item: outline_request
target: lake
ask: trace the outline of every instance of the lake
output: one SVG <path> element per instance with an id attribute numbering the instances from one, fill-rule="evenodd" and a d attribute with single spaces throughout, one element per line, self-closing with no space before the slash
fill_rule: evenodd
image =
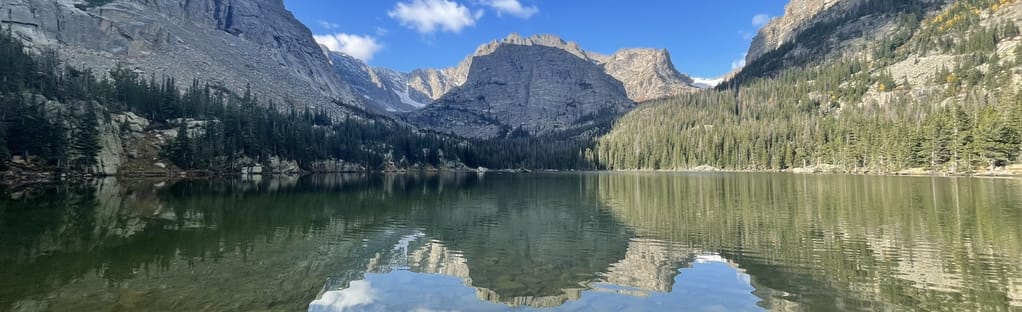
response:
<path id="1" fill-rule="evenodd" d="M 101 180 L 89 185 L 59 185 L 3 190 L 0 208 L 0 310 L 23 311 L 542 311 L 548 310 L 587 311 L 873 311 L 877 310 L 1022 311 L 1022 180 L 1001 179 L 765 174 L 582 173 L 474 174 L 345 176 L 341 175 L 177 182 Z"/>

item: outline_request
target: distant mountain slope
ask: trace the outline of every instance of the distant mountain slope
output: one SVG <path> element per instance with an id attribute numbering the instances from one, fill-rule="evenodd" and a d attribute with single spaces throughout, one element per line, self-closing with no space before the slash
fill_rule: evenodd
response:
<path id="1" fill-rule="evenodd" d="M 762 31 L 750 50 L 749 64 L 715 90 L 675 97 L 644 105 L 619 120 L 612 131 L 600 140 L 596 159 L 611 169 L 685 169 L 713 167 L 746 170 L 789 170 L 799 172 L 850 172 L 873 173 L 1022 175 L 1022 88 L 1022 38 L 1018 24 L 1022 21 L 1022 3 L 1012 0 L 970 0 L 948 1 L 908 0 L 867 0 L 815 1 L 792 0 L 785 16 L 776 19 Z"/>
<path id="2" fill-rule="evenodd" d="M 507 45 L 552 47 L 561 50 L 578 58 L 602 66 L 607 74 L 622 82 L 632 100 L 638 102 L 689 92 L 696 90 L 690 77 L 677 71 L 667 51 L 662 49 L 624 49 L 609 56 L 588 52 L 575 42 L 566 41 L 554 35 L 544 34 L 527 37 L 523 37 L 517 34 L 512 34 L 502 40 L 492 41 L 477 48 L 476 52 L 454 67 L 441 70 L 425 70 L 420 77 L 424 81 L 437 81 L 441 82 L 419 90 L 422 94 L 430 94 L 437 99 L 448 91 L 467 82 L 468 71 L 476 57 L 488 55 L 496 51 L 499 47 Z"/>
<path id="3" fill-rule="evenodd" d="M 620 82 L 608 75 L 598 66 L 563 50 L 544 46 L 533 46 L 506 44 L 497 47 L 490 53 L 473 58 L 466 83 L 450 92 L 431 106 L 411 114 L 408 121 L 440 132 L 473 138 L 495 138 L 512 136 L 519 132 L 538 136 L 571 131 L 584 131 L 603 116 L 616 116 L 630 110 L 634 105 Z"/>
<path id="4" fill-rule="evenodd" d="M 923 15 L 937 11 L 953 0 L 792 0 L 786 7 L 785 15 L 772 20 L 760 30 L 750 46 L 746 59 L 746 65 L 732 80 L 743 81 L 753 77 L 768 76 L 788 68 L 818 64 L 832 60 L 868 55 L 878 42 L 896 37 L 903 38 L 907 36 L 906 29 L 914 29 Z"/>
<path id="5" fill-rule="evenodd" d="M 418 69 L 406 74 L 380 68 L 373 68 L 355 59 L 348 57 L 338 59 L 334 56 L 335 69 L 342 78 L 355 86 L 356 92 L 365 100 L 389 111 L 411 111 L 438 100 L 457 88 L 464 86 L 468 79 L 469 70 L 477 58 L 494 53 L 499 47 L 507 45 L 550 47 L 561 50 L 581 60 L 598 65 L 609 75 L 622 82 L 630 99 L 636 102 L 641 102 L 694 91 L 700 88 L 690 77 L 679 72 L 675 67 L 668 52 L 663 49 L 623 49 L 612 55 L 602 55 L 585 51 L 577 43 L 565 41 L 554 35 L 538 35 L 526 38 L 512 33 L 509 37 L 487 43 L 478 47 L 476 51 L 454 67 L 439 69 Z M 397 87 L 402 81 L 391 79 L 387 81 L 393 82 L 392 88 L 383 88 L 373 77 L 384 71 L 391 73 L 393 78 L 403 78 L 407 88 Z M 400 95 L 398 98 L 384 93 L 394 93 Z M 336 56 L 338 52 L 328 52 Z"/>
<path id="6" fill-rule="evenodd" d="M 282 0 L 158 0 L 138 1 L 116 0 L 95 7 L 90 2 L 70 0 L 1 0 L 0 5 L 0 21 L 34 47 L 58 49 L 61 57 L 76 67 L 86 67 L 102 72 L 120 62 L 157 76 L 168 75 L 187 85 L 194 78 L 223 86 L 240 93 L 250 86 L 253 92 L 263 98 L 300 106 L 318 106 L 340 114 L 347 109 L 334 104 L 345 104 L 367 109 L 346 84 L 331 71 L 328 61 L 312 38 L 311 32 L 287 11 Z"/>
<path id="7" fill-rule="evenodd" d="M 333 68 L 343 81 L 349 83 L 356 94 L 362 97 L 362 101 L 377 109 L 386 112 L 405 112 L 415 110 L 425 106 L 430 102 L 420 102 L 413 99 L 409 93 L 409 88 L 407 83 L 408 75 L 403 73 L 381 68 L 373 68 L 355 58 L 339 52 L 328 52 Z"/>
<path id="8" fill-rule="evenodd" d="M 623 49 L 610 56 L 593 58 L 601 65 L 608 74 L 623 83 L 630 99 L 636 102 L 642 102 L 692 92 L 698 88 L 692 78 L 677 71 L 666 49 Z"/>

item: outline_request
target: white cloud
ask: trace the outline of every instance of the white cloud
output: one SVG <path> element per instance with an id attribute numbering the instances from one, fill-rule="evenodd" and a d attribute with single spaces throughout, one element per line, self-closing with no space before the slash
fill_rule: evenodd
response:
<path id="1" fill-rule="evenodd" d="M 388 33 L 389 35 L 389 30 L 385 28 L 381 27 L 377 27 L 376 30 L 376 34 L 381 37 L 386 36 Z"/>
<path id="2" fill-rule="evenodd" d="M 323 28 L 328 30 L 340 28 L 340 26 L 339 24 L 320 20 L 322 21 L 318 21 L 318 24 Z"/>
<path id="3" fill-rule="evenodd" d="M 537 6 L 523 6 L 519 0 L 484 0 L 483 3 L 497 11 L 498 15 L 506 13 L 519 18 L 528 19 L 540 11 Z"/>
<path id="4" fill-rule="evenodd" d="M 376 39 L 370 36 L 364 36 L 342 33 L 328 35 L 315 35 L 314 38 L 318 43 L 325 46 L 330 50 L 344 53 L 361 60 L 365 62 L 369 62 L 377 52 L 383 48 L 383 45 L 377 42 Z"/>
<path id="5" fill-rule="evenodd" d="M 741 57 L 741 58 L 733 60 L 732 63 L 732 70 L 739 69 L 745 67 L 746 63 L 746 61 L 747 53 L 743 53 Z"/>
<path id="6" fill-rule="evenodd" d="M 771 16 L 770 16 L 766 14 L 756 14 L 752 19 L 752 25 L 758 28 L 765 26 L 771 20 Z"/>
<path id="7" fill-rule="evenodd" d="M 374 303 L 378 296 L 377 292 L 369 281 L 352 281 L 347 289 L 328 291 L 322 294 L 321 298 L 315 300 L 310 303 L 310 310 L 317 311 L 339 311 L 348 310 L 361 305 L 368 305 Z"/>
<path id="8" fill-rule="evenodd" d="M 409 3 L 398 2 L 393 10 L 387 12 L 390 17 L 396 19 L 404 26 L 425 34 L 430 34 L 440 31 L 459 33 L 463 28 L 474 26 L 476 21 L 480 19 L 484 13 L 480 10 L 474 13 L 465 6 L 456 2 L 445 0 L 413 0 Z"/>

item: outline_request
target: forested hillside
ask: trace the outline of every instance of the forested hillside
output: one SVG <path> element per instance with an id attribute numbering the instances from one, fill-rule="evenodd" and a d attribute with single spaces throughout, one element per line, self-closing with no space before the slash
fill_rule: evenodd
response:
<path id="1" fill-rule="evenodd" d="M 554 145 L 529 136 L 496 141 L 470 141 L 438 133 L 420 131 L 389 119 L 367 113 L 342 119 L 333 118 L 312 104 L 301 110 L 281 108 L 271 102 L 261 101 L 250 92 L 235 94 L 217 86 L 194 81 L 183 91 L 172 78 L 146 77 L 128 68 L 118 68 L 105 75 L 98 75 L 88 70 L 60 66 L 59 56 L 52 52 L 34 55 L 7 30 L 0 37 L 0 136 L 0 171 L 6 170 L 12 157 L 17 156 L 40 170 L 91 173 L 101 147 L 99 125 L 108 123 L 113 113 L 131 112 L 152 121 L 149 131 L 177 130 L 178 135 L 162 145 L 160 158 L 186 170 L 205 170 L 217 172 L 237 172 L 239 159 L 251 159 L 260 164 L 275 158 L 295 161 L 305 170 L 320 160 L 341 160 L 372 170 L 461 166 L 499 168 L 585 168 L 589 166 L 580 152 L 580 143 L 558 142 Z"/>
<path id="2" fill-rule="evenodd" d="M 795 42 L 759 58 L 719 90 L 685 95 L 644 105 L 618 121 L 613 130 L 599 141 L 597 160 L 610 169 L 647 169 L 682 170 L 704 165 L 737 170 L 778 170 L 796 168 L 825 168 L 830 171 L 892 173 L 914 168 L 919 172 L 971 173 L 980 170 L 993 170 L 1018 162 L 1022 146 L 1022 90 L 1018 89 L 1022 50 L 1016 18 L 1021 11 L 1017 2 L 1006 0 L 962 0 L 930 12 L 905 0 L 898 10 L 889 10 L 880 5 L 859 7 L 873 11 L 850 12 L 856 19 L 896 15 L 895 34 L 873 42 L 866 48 L 838 59 L 823 59 L 786 51 L 797 45 L 797 40 L 831 35 L 821 28 L 797 37 Z M 792 67 L 779 67 L 775 64 L 796 64 Z"/>

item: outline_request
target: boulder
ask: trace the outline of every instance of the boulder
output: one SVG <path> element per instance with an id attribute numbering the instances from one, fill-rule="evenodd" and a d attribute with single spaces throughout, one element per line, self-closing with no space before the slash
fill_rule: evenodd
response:
<path id="1" fill-rule="evenodd" d="M 325 173 L 348 172 L 361 172 L 366 170 L 362 165 L 355 163 L 347 162 L 343 160 L 335 160 L 315 161 L 310 166 L 310 170 L 314 172 Z"/>
<path id="2" fill-rule="evenodd" d="M 127 113 L 115 114 L 111 115 L 111 119 L 121 126 L 121 128 L 126 131 L 138 133 L 145 131 L 145 129 L 149 127 L 150 123 L 148 119 L 139 116 L 131 112 L 125 112 Z"/>
<path id="3" fill-rule="evenodd" d="M 296 161 L 290 160 L 283 160 L 278 157 L 271 157 L 269 161 L 269 169 L 271 173 L 278 174 L 297 174 L 302 172 L 302 170 L 299 166 Z"/>

